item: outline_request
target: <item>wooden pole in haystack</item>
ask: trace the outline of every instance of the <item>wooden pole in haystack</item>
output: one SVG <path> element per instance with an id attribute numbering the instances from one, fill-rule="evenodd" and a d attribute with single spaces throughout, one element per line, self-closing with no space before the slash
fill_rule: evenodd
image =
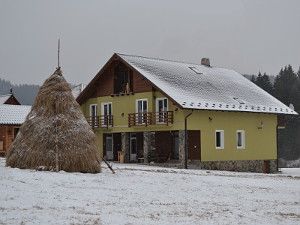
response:
<path id="1" fill-rule="evenodd" d="M 56 160 L 56 172 L 60 171 L 59 170 L 59 160 L 58 145 L 57 146 L 58 141 L 58 137 L 57 137 L 58 135 L 57 124 L 55 124 L 55 150 L 56 158 L 55 156 Z M 58 39 L 58 56 L 57 54 L 58 60 L 58 64 L 57 69 L 60 69 L 60 57 L 59 59 L 60 53 L 60 39 Z M 57 110 L 56 113 L 58 113 Z M 57 106 L 56 109 L 58 108 Z"/>

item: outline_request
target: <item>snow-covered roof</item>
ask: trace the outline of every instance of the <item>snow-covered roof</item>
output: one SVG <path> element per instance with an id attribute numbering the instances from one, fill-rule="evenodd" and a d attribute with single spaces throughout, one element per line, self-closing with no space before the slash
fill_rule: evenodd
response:
<path id="1" fill-rule="evenodd" d="M 29 113 L 31 108 L 31 106 L 23 105 L 10 105 L 2 104 L 4 105 L 0 105 L 0 124 L 15 125 L 20 125 L 24 122 L 25 122 L 26 117 Z"/>
<path id="2" fill-rule="evenodd" d="M 76 98 L 77 98 L 81 92 L 82 92 L 85 87 L 85 85 L 84 84 L 80 84 L 78 85 L 77 85 L 73 87 L 72 88 L 72 93 L 75 99 Z"/>
<path id="3" fill-rule="evenodd" d="M 13 94 L 7 94 L 3 95 L 0 95 L 0 105 L 4 104 L 12 95 Z"/>
<path id="4" fill-rule="evenodd" d="M 222 110 L 225 111 L 237 111 L 256 112 L 280 114 L 297 114 L 296 112 L 257 86 L 239 73 L 229 69 L 213 67 L 209 67 L 198 64 L 187 63 L 146 57 L 121 54 L 117 53 L 123 60 L 149 80 L 158 88 L 175 101 L 183 108 L 188 109 Z"/>

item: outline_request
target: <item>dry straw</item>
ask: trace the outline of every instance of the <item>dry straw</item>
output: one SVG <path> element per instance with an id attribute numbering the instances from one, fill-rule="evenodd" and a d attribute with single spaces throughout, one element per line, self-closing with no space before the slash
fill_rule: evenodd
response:
<path id="1" fill-rule="evenodd" d="M 96 173 L 101 172 L 100 162 L 101 163 L 99 151 L 97 149 L 95 135 L 83 115 L 78 104 L 72 95 L 70 87 L 62 75 L 59 67 L 45 82 L 39 91 L 31 110 L 22 126 L 7 155 L 6 161 L 6 165 L 23 169 L 38 169 L 58 171 L 63 170 L 69 172 L 79 172 Z"/>

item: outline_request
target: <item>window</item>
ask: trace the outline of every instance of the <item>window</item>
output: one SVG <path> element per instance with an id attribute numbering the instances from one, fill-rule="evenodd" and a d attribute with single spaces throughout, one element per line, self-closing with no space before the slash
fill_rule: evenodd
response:
<path id="1" fill-rule="evenodd" d="M 89 122 L 92 127 L 98 127 L 99 123 L 98 125 L 97 110 L 97 104 L 91 104 L 90 107 L 90 115 Z"/>
<path id="2" fill-rule="evenodd" d="M 102 103 L 101 106 L 101 123 L 103 127 L 110 126 L 112 126 L 112 103 L 110 102 L 108 103 Z"/>
<path id="3" fill-rule="evenodd" d="M 237 141 L 236 139 L 237 143 L 237 149 L 245 149 L 245 131 L 243 130 L 237 130 L 236 137 Z"/>
<path id="4" fill-rule="evenodd" d="M 147 118 L 148 104 L 147 99 L 138 99 L 140 100 L 136 100 L 136 105 L 137 121 L 135 121 L 139 124 L 145 124 L 147 122 Z"/>
<path id="5" fill-rule="evenodd" d="M 159 123 L 166 123 L 168 118 L 167 119 L 168 113 L 167 114 L 168 108 L 168 99 L 166 98 L 157 98 L 156 101 L 156 113 L 157 111 L 156 117 L 156 121 Z"/>
<path id="6" fill-rule="evenodd" d="M 96 117 L 97 115 L 97 105 L 96 104 L 92 104 L 91 106 L 90 104 L 90 117 Z"/>
<path id="7" fill-rule="evenodd" d="M 131 71 L 123 65 L 121 64 L 115 68 L 114 83 L 114 93 L 117 94 L 123 93 L 127 94 L 131 92 L 132 92 L 132 71 Z"/>
<path id="8" fill-rule="evenodd" d="M 215 143 L 216 149 L 224 149 L 224 130 L 216 130 L 215 135 Z"/>

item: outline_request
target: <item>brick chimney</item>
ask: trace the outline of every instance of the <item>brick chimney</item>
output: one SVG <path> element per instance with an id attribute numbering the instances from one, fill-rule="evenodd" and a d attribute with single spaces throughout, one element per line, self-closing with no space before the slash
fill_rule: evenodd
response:
<path id="1" fill-rule="evenodd" d="M 201 61 L 201 65 L 203 65 L 209 67 L 210 67 L 210 62 L 209 58 L 202 58 Z"/>

